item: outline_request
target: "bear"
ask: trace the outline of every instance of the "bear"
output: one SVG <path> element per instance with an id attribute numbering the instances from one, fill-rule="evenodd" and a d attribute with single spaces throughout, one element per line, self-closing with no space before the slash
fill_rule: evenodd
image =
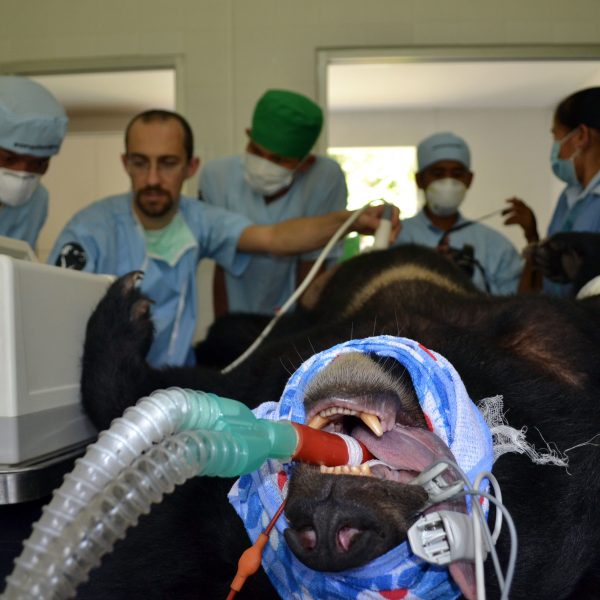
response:
<path id="1" fill-rule="evenodd" d="M 342 343 L 358 344 L 348 366 L 336 360 L 318 372 L 303 401 L 307 415 L 317 416 L 321 426 L 363 439 L 374 448 L 375 455 L 400 431 L 424 440 L 430 427 L 418 399 L 416 383 L 405 362 L 370 350 L 370 339 L 410 340 L 426 354 L 447 361 L 462 379 L 470 403 L 501 396 L 508 425 L 515 431 L 526 431 L 528 453 L 509 452 L 496 459 L 491 470 L 501 485 L 503 502 L 514 519 L 519 538 L 519 552 L 510 598 L 597 598 L 600 580 L 600 515 L 594 507 L 600 490 L 599 449 L 593 442 L 599 431 L 600 411 L 597 394 L 599 384 L 600 317 L 595 303 L 536 296 L 492 297 L 476 290 L 463 272 L 433 251 L 413 245 L 360 255 L 340 267 L 324 286 L 313 308 L 285 317 L 251 356 L 227 374 L 206 366 L 151 368 L 144 359 L 152 339 L 151 304 L 137 289 L 138 274 L 130 274 L 115 282 L 90 318 L 84 347 L 81 388 L 83 406 L 100 430 L 140 398 L 157 389 L 173 386 L 203 390 L 239 400 L 251 408 L 279 399 L 291 374 L 306 360 Z M 250 542 L 243 524 L 226 496 L 235 481 L 201 476 L 178 488 L 132 529 L 78 591 L 80 598 L 226 598 L 242 551 Z M 421 514 L 427 494 L 421 487 L 401 479 L 333 472 L 302 464 L 291 469 L 283 539 L 297 559 L 314 571 L 341 573 L 370 564 L 405 541 L 410 524 Z M 217 325 L 206 343 L 218 345 L 222 362 L 230 359 L 244 345 L 257 325 L 252 316 L 239 315 Z M 239 598 L 276 598 L 280 589 L 261 569 L 240 592 Z M 358 412 L 380 413 L 380 424 L 366 426 L 354 415 L 339 416 L 338 406 L 357 401 L 360 397 Z M 449 597 L 474 597 L 470 575 L 458 568 Z M 490 598 L 501 597 L 499 581 L 489 558 L 484 565 L 486 589 Z M 511 542 L 505 529 L 495 545 L 502 565 L 507 565 Z M 543 463 L 558 454 L 564 466 Z M 332 540 L 340 542 L 343 552 L 334 553 Z M 410 478 L 421 468 L 408 467 Z M 336 409 L 324 415 L 322 406 Z M 389 413 L 390 404 L 401 407 Z"/>

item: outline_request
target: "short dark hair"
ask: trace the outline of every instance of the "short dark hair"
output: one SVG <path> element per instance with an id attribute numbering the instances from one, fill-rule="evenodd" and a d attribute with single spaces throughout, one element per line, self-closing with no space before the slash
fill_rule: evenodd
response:
<path id="1" fill-rule="evenodd" d="M 590 87 L 576 92 L 561 101 L 556 108 L 554 116 L 556 121 L 560 124 L 572 130 L 583 124 L 595 129 L 600 130 L 600 87 Z"/>
<path id="2" fill-rule="evenodd" d="M 188 160 L 192 159 L 194 155 L 194 144 L 193 133 L 190 125 L 186 119 L 181 115 L 175 112 L 162 109 L 151 109 L 140 113 L 131 119 L 125 130 L 125 144 L 126 152 L 128 149 L 128 142 L 130 130 L 135 122 L 140 121 L 147 123 L 155 121 L 165 121 L 173 119 L 179 122 L 182 128 L 184 135 L 184 149 Z"/>

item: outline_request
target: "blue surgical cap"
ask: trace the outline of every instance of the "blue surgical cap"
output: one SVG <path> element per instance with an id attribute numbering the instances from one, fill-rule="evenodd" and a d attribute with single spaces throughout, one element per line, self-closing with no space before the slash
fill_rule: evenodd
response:
<path id="1" fill-rule="evenodd" d="M 432 135 L 422 141 L 418 146 L 417 153 L 418 171 L 420 172 L 436 162 L 444 160 L 451 160 L 459 162 L 470 170 L 470 151 L 465 141 L 461 138 L 450 132 L 444 132 Z"/>
<path id="2" fill-rule="evenodd" d="M 68 120 L 63 108 L 49 91 L 39 84 L 27 78 L 12 76 L 0 76 L 0 147 L 16 153 L 44 157 L 57 154 L 66 132 Z"/>

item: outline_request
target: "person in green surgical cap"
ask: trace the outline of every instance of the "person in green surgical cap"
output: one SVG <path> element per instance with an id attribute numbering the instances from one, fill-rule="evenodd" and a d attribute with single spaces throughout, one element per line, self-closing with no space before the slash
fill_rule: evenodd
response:
<path id="1" fill-rule="evenodd" d="M 323 120 L 322 109 L 306 96 L 291 91 L 271 89 L 264 93 L 255 106 L 251 128 L 246 130 L 248 138 L 245 155 L 224 158 L 207 162 L 202 171 L 199 188 L 199 197 L 208 204 L 221 207 L 245 216 L 255 223 L 269 225 L 293 218 L 320 215 L 344 209 L 346 205 L 347 189 L 343 173 L 336 161 L 310 153 L 321 131 Z M 242 275 L 233 275 L 216 266 L 214 281 L 214 301 L 215 317 L 228 312 L 245 312 L 272 314 L 282 306 L 311 268 L 319 251 L 284 257 L 256 253 Z M 335 249 L 332 259 L 339 253 Z"/>

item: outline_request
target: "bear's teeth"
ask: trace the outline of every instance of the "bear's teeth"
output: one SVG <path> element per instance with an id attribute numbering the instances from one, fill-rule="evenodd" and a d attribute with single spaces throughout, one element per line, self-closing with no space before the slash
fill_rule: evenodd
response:
<path id="1" fill-rule="evenodd" d="M 384 432 L 381 422 L 378 416 L 371 413 L 363 412 L 358 413 L 355 411 L 348 409 L 343 409 L 332 407 L 317 414 L 312 418 L 308 424 L 309 427 L 316 429 L 321 429 L 327 425 L 330 421 L 330 417 L 337 415 L 358 415 L 365 424 L 376 436 L 381 437 Z"/>
<path id="2" fill-rule="evenodd" d="M 322 417 L 319 413 L 312 418 L 308 424 L 309 427 L 316 429 L 321 429 L 326 425 L 327 425 L 329 421 L 330 420 L 324 417 Z"/>
<path id="3" fill-rule="evenodd" d="M 376 436 L 381 437 L 384 432 L 379 417 L 371 413 L 361 412 L 359 417 Z"/>
<path id="4" fill-rule="evenodd" d="M 332 467 L 323 465 L 320 466 L 320 472 L 324 474 L 328 474 L 339 475 L 343 474 L 361 476 L 370 476 L 372 475 L 368 464 L 364 463 L 359 466 L 351 466 L 347 465 L 339 466 Z"/>

